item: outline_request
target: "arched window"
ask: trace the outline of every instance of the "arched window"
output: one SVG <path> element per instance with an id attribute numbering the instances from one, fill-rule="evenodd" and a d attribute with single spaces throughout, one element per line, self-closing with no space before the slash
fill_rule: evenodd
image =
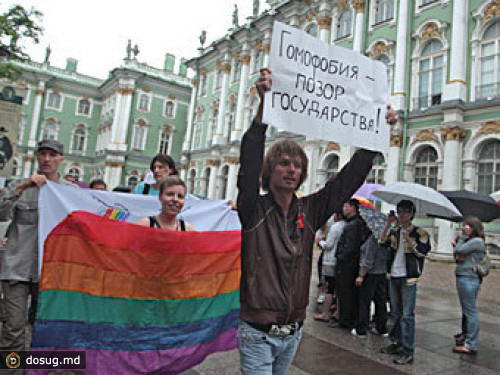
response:
<path id="1" fill-rule="evenodd" d="M 241 61 L 240 59 L 236 59 L 234 64 L 233 75 L 233 81 L 239 81 L 241 77 Z"/>
<path id="2" fill-rule="evenodd" d="M 218 107 L 214 107 L 211 113 L 210 120 L 207 137 L 207 147 L 211 146 L 213 142 L 213 137 L 216 133 L 217 129 L 218 115 Z"/>
<path id="3" fill-rule="evenodd" d="M 76 167 L 71 167 L 73 168 L 70 168 L 67 174 L 74 177 L 77 180 L 75 181 L 79 181 L 81 174 L 80 170 Z"/>
<path id="4" fill-rule="evenodd" d="M 201 76 L 200 89 L 200 95 L 203 96 L 207 94 L 207 78 L 206 74 L 204 74 Z"/>
<path id="5" fill-rule="evenodd" d="M 47 119 L 45 122 L 41 136 L 41 140 L 47 139 L 56 140 L 57 140 L 57 125 L 54 119 Z"/>
<path id="6" fill-rule="evenodd" d="M 218 68 L 216 74 L 216 89 L 220 89 L 222 87 L 223 75 L 223 70 L 220 68 Z"/>
<path id="7" fill-rule="evenodd" d="M 57 109 L 59 110 L 61 106 L 61 101 L 62 98 L 60 94 L 55 92 L 50 92 L 48 96 L 47 107 L 50 108 Z"/>
<path id="8" fill-rule="evenodd" d="M 175 106 L 173 102 L 171 101 L 167 101 L 165 105 L 165 115 L 168 117 L 174 117 L 174 110 Z"/>
<path id="9" fill-rule="evenodd" d="M 204 180 L 203 189 L 201 193 L 202 196 L 208 198 L 209 185 L 210 183 L 211 168 L 206 168 L 205 171 L 203 179 Z"/>
<path id="10" fill-rule="evenodd" d="M 227 126 L 227 132 L 226 136 L 227 142 L 231 142 L 231 133 L 234 128 L 235 124 L 236 110 L 236 104 L 235 102 L 230 104 L 227 120 L 228 125 Z"/>
<path id="11" fill-rule="evenodd" d="M 500 190 L 500 141 L 496 140 L 492 140 L 484 144 L 481 148 L 478 157 L 478 192 L 484 194 L 488 195 L 496 191 Z"/>
<path id="12" fill-rule="evenodd" d="M 133 134 L 132 149 L 137 150 L 144 150 L 146 141 L 147 131 L 147 125 L 145 121 L 141 119 L 135 123 L 133 130 Z"/>
<path id="13" fill-rule="evenodd" d="M 160 141 L 158 153 L 167 154 L 168 154 L 171 134 L 171 129 L 169 128 L 163 128 L 161 132 L 160 137 Z"/>
<path id="14" fill-rule="evenodd" d="M 337 26 L 337 36 L 336 34 L 337 39 L 345 38 L 346 37 L 351 35 L 352 31 L 352 9 L 348 8 L 350 9 L 346 9 L 340 14 Z"/>
<path id="15" fill-rule="evenodd" d="M 366 181 L 367 183 L 380 184 L 385 184 L 384 175 L 385 177 L 385 171 L 384 162 L 385 164 L 384 156 L 380 153 L 378 153 L 373 160 L 373 166 L 368 176 Z"/>
<path id="16" fill-rule="evenodd" d="M 255 58 L 254 62 L 253 71 L 254 73 L 259 72 L 262 66 L 263 62 L 263 54 L 261 50 L 259 49 L 258 49 L 255 54 Z"/>
<path id="17" fill-rule="evenodd" d="M 376 0 L 375 3 L 375 22 L 373 23 L 377 24 L 390 20 L 394 17 L 394 1 L 392 0 Z"/>
<path id="18" fill-rule="evenodd" d="M 390 65 L 390 61 L 389 57 L 385 54 L 381 54 L 375 59 L 381 62 L 386 66 L 388 82 L 389 91 L 391 92 L 393 75 L 392 73 L 392 69 Z"/>
<path id="19" fill-rule="evenodd" d="M 87 99 L 81 99 L 78 103 L 78 114 L 88 116 L 90 113 L 90 101 Z"/>
<path id="20" fill-rule="evenodd" d="M 483 36 L 481 44 L 480 69 L 480 85 L 478 88 L 478 97 L 482 98 L 498 96 L 500 92 L 500 19 L 487 28 Z"/>
<path id="21" fill-rule="evenodd" d="M 426 146 L 420 150 L 416 156 L 415 163 L 415 170 L 414 174 L 416 183 L 436 189 L 437 187 L 438 168 L 437 161 L 437 153 L 435 149 L 430 146 Z"/>
<path id="22" fill-rule="evenodd" d="M 86 134 L 85 135 L 85 130 L 81 128 L 79 128 L 74 131 L 73 135 L 72 144 L 72 151 L 75 152 L 82 152 L 84 151 Z"/>
<path id="23" fill-rule="evenodd" d="M 222 199 L 226 199 L 228 178 L 229 168 L 227 165 L 222 168 L 220 176 L 220 181 L 218 198 L 224 200 Z"/>
<path id="24" fill-rule="evenodd" d="M 200 149 L 201 145 L 202 129 L 202 113 L 198 113 L 195 118 L 194 127 L 194 131 L 193 148 L 196 149 Z"/>
<path id="25" fill-rule="evenodd" d="M 193 194 L 195 191 L 195 190 L 196 171 L 193 169 L 192 169 L 189 174 L 188 181 L 188 191 Z"/>
<path id="26" fill-rule="evenodd" d="M 319 36 L 318 35 L 318 28 L 317 24 L 313 22 L 314 23 L 309 24 L 305 29 L 305 33 L 306 32 L 312 36 L 315 37 Z"/>
<path id="27" fill-rule="evenodd" d="M 326 176 L 326 180 L 328 180 L 338 171 L 339 165 L 339 158 L 336 154 L 332 154 L 328 156 L 328 157 L 325 161 Z"/>
<path id="28" fill-rule="evenodd" d="M 149 111 L 149 95 L 144 93 L 140 95 L 139 102 L 139 106 L 138 108 L 140 111 L 147 112 Z"/>
<path id="29" fill-rule="evenodd" d="M 441 98 L 444 82 L 444 57 L 443 44 L 438 39 L 432 39 L 427 43 L 422 51 L 421 57 L 419 61 L 419 81 L 418 85 L 419 91 L 418 104 L 418 108 L 427 108 L 441 103 Z"/>

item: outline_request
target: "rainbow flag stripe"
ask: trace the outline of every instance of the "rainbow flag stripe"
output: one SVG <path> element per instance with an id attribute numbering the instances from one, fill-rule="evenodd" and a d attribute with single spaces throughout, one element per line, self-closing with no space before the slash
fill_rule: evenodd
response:
<path id="1" fill-rule="evenodd" d="M 236 345 L 236 330 L 239 317 L 240 231 L 214 232 L 178 232 L 142 227 L 83 212 L 73 212 L 52 231 L 45 243 L 43 271 L 41 276 L 38 312 L 34 328 L 32 348 L 48 350 L 86 350 L 86 374 L 142 374 L 147 373 L 176 374 L 196 365 L 213 352 L 234 349 Z"/>

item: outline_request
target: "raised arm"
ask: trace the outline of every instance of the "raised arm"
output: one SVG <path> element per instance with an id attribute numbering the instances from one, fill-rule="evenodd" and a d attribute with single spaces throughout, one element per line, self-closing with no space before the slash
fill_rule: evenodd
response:
<path id="1" fill-rule="evenodd" d="M 238 213 L 243 229 L 252 225 L 252 218 L 255 211 L 255 205 L 260 193 L 260 178 L 264 155 L 266 125 L 262 123 L 262 116 L 264 100 L 264 93 L 271 88 L 272 81 L 268 70 L 264 69 L 261 73 L 260 77 L 256 84 L 257 89 L 260 97 L 260 105 L 256 116 L 247 132 L 243 136 L 241 145 L 240 156 L 240 167 L 238 175 L 237 184 L 238 189 L 237 206 Z"/>

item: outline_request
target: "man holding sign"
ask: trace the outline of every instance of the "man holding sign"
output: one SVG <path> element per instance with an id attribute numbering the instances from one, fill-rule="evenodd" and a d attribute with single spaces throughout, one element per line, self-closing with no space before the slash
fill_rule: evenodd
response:
<path id="1" fill-rule="evenodd" d="M 240 350 L 241 370 L 243 374 L 286 374 L 299 344 L 309 298 L 313 246 L 316 232 L 335 211 L 339 211 L 343 205 L 362 184 L 371 168 L 375 152 L 364 150 L 357 151 L 347 165 L 319 191 L 306 197 L 298 198 L 295 193 L 307 177 L 308 160 L 304 151 L 297 143 L 287 140 L 279 141 L 272 145 L 264 159 L 265 133 L 268 126 L 262 122 L 265 93 L 271 90 L 272 83 L 271 72 L 264 68 L 256 85 L 261 101 L 259 109 L 252 125 L 243 137 L 240 158 L 241 165 L 238 177 L 238 212 L 242 226 L 242 261 L 240 326 L 238 333 L 238 345 Z M 386 118 L 392 124 L 396 122 L 396 114 L 390 110 Z M 260 196 L 260 187 L 268 192 Z"/>

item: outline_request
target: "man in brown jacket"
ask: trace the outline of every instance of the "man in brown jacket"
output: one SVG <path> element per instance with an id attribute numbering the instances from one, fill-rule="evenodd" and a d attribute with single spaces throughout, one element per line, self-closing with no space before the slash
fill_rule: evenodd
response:
<path id="1" fill-rule="evenodd" d="M 364 150 L 357 151 L 349 162 L 335 178 L 328 181 L 324 188 L 309 196 L 298 198 L 295 193 L 307 176 L 308 159 L 301 147 L 294 142 L 287 140 L 276 142 L 268 151 L 264 160 L 265 133 L 267 126 L 262 121 L 264 93 L 271 89 L 272 80 L 270 71 L 264 68 L 256 85 L 261 101 L 259 109 L 252 125 L 243 137 L 240 158 L 241 165 L 238 177 L 238 212 L 242 227 L 241 324 L 238 333 L 238 344 L 240 351 L 241 370 L 243 374 L 286 374 L 296 352 L 302 333 L 302 327 L 308 302 L 312 260 L 312 250 L 316 232 L 336 210 L 340 210 L 343 203 L 361 186 L 370 170 L 375 152 Z M 387 121 L 396 122 L 396 114 L 390 110 Z M 261 184 L 268 194 L 260 195 Z"/>

